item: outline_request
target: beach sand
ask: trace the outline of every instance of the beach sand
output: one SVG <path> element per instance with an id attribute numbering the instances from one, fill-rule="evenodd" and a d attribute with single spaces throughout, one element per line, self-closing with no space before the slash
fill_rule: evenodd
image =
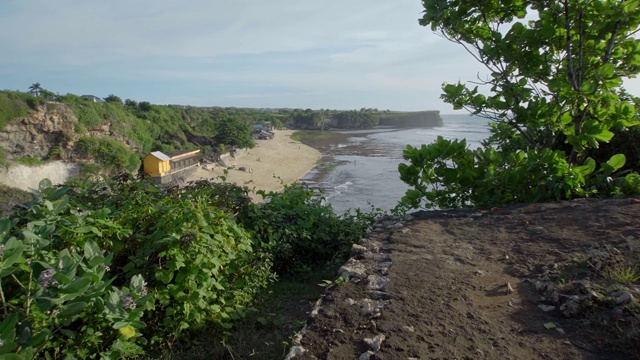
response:
<path id="1" fill-rule="evenodd" d="M 317 165 L 322 155 L 318 150 L 291 139 L 292 130 L 274 130 L 275 136 L 273 140 L 256 140 L 256 146 L 226 161 L 226 165 L 232 167 L 226 176 L 226 181 L 240 185 L 245 185 L 256 190 L 277 191 L 283 189 L 279 178 L 286 184 L 290 184 L 302 178 Z M 189 175 L 186 181 L 191 181 L 216 178 L 224 175 L 224 167 L 215 164 L 205 164 Z M 257 201 L 263 200 L 261 196 L 252 194 L 252 200 Z M 245 171 L 237 170 L 241 167 L 245 167 Z"/>

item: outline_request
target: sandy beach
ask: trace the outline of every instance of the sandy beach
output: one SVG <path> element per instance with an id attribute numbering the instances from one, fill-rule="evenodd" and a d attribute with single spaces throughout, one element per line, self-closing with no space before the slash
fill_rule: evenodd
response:
<path id="1" fill-rule="evenodd" d="M 233 168 L 228 170 L 227 181 L 239 185 L 245 185 L 256 190 L 277 191 L 283 189 L 278 177 L 286 184 L 292 183 L 302 178 L 317 165 L 322 156 L 320 152 L 313 148 L 291 139 L 292 130 L 274 130 L 275 136 L 273 140 L 256 140 L 256 147 L 225 161 L 226 165 Z M 205 164 L 192 173 L 186 180 L 191 181 L 215 178 L 224 175 L 224 167 L 212 164 Z M 258 195 L 252 195 L 253 199 L 258 201 L 263 199 Z M 239 170 L 242 166 L 247 170 Z"/>

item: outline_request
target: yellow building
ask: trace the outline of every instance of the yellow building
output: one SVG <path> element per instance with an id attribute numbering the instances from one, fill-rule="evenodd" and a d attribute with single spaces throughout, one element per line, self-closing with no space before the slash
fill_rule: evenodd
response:
<path id="1" fill-rule="evenodd" d="M 145 156 L 143 160 L 143 164 L 144 172 L 152 177 L 157 179 L 160 183 L 169 183 L 172 179 L 172 175 L 195 166 L 199 165 L 199 156 L 200 150 L 190 150 L 188 151 L 178 151 L 167 154 L 157 151 L 152 152 Z"/>
<path id="2" fill-rule="evenodd" d="M 163 153 L 159 151 L 155 151 L 150 153 L 144 157 L 143 162 L 144 172 L 148 174 L 153 177 L 161 177 L 166 175 L 170 173 L 170 162 L 171 158 Z"/>

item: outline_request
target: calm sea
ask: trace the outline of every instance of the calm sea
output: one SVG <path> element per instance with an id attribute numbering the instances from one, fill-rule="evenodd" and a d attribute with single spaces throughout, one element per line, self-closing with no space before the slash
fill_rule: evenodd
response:
<path id="1" fill-rule="evenodd" d="M 402 152 L 408 144 L 415 146 L 432 143 L 439 135 L 449 140 L 466 138 L 471 149 L 480 146 L 480 142 L 489 135 L 488 127 L 485 119 L 464 115 L 442 115 L 444 126 L 435 128 L 383 129 L 356 131 L 343 131 L 350 136 L 346 142 L 332 145 L 328 155 L 332 158 L 330 167 L 335 167 L 313 185 L 324 190 L 325 196 L 336 212 L 341 213 L 353 208 L 368 210 L 373 206 L 386 210 L 393 209 L 408 187 L 400 180 L 397 168 L 399 163 L 403 162 Z M 314 177 L 312 172 L 308 178 Z"/>

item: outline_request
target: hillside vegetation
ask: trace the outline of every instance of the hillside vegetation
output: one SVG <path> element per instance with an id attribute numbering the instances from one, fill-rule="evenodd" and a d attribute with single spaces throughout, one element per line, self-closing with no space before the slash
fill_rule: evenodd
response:
<path id="1" fill-rule="evenodd" d="M 31 127 L 41 126 L 41 122 L 53 117 L 62 118 L 55 129 L 48 128 L 37 146 L 25 147 L 23 138 L 16 141 L 16 146 L 7 145 L 0 138 L 0 162 L 11 160 L 32 164 L 51 159 L 84 160 L 97 162 L 101 166 L 87 166 L 88 173 L 100 169 L 108 174 L 124 170 L 135 171 L 140 167 L 140 158 L 150 151 L 164 151 L 201 149 L 204 156 L 209 156 L 236 148 L 253 147 L 252 125 L 259 124 L 276 128 L 288 127 L 302 129 L 350 128 L 370 128 L 383 121 L 385 125 L 404 126 L 407 122 L 429 126 L 442 125 L 438 112 L 423 112 L 407 113 L 362 109 L 358 111 L 283 109 L 278 110 L 180 106 L 176 105 L 155 105 L 145 101 L 139 102 L 129 99 L 122 101 L 117 95 L 109 95 L 102 102 L 71 94 L 57 95 L 40 87 L 38 92 L 25 93 L 12 91 L 0 91 L 0 132 L 18 119 L 40 116 L 30 122 Z M 26 153 L 36 148 L 47 150 L 39 153 Z M 12 131 L 22 131 L 24 127 L 18 124 Z M 26 141 L 31 141 L 32 135 L 26 136 Z"/>

